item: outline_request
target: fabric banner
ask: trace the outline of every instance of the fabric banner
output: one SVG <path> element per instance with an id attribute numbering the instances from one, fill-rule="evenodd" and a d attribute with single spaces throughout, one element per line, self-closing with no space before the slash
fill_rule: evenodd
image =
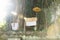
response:
<path id="1" fill-rule="evenodd" d="M 33 22 L 26 22 L 26 26 L 35 26 L 36 25 L 36 21 L 31 21 Z"/>
<path id="2" fill-rule="evenodd" d="M 25 18 L 26 27 L 27 26 L 35 26 L 36 24 L 37 18 L 35 17 L 31 17 L 33 18 Z"/>
<path id="3" fill-rule="evenodd" d="M 12 30 L 18 30 L 19 26 L 18 23 L 11 23 L 12 27 Z"/>

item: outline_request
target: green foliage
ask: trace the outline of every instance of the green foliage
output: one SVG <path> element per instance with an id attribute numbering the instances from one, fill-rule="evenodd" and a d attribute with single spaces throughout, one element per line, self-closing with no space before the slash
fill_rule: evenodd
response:
<path id="1" fill-rule="evenodd" d="M 2 30 L 6 30 L 6 24 L 7 26 L 6 22 L 0 22 L 0 29 Z"/>

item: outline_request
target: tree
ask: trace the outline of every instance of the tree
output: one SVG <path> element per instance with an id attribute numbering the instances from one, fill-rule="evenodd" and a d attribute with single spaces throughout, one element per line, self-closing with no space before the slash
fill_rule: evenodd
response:
<path id="1" fill-rule="evenodd" d="M 45 23 L 47 25 L 49 25 L 51 21 L 52 16 L 51 18 L 51 16 L 53 12 L 56 12 L 54 11 L 50 11 L 52 10 L 48 8 L 50 8 L 51 5 L 52 7 L 52 2 L 54 2 L 54 0 L 26 0 L 25 5 L 26 5 L 25 8 L 25 16 L 28 17 L 36 17 L 36 13 L 32 10 L 34 7 L 40 7 L 42 10 L 42 11 L 38 13 L 37 18 L 38 16 L 38 20 L 37 23 L 41 30 L 42 29 L 45 27 Z M 47 9 L 47 11 L 43 11 L 46 9 Z M 39 25 L 44 25 L 42 27 Z M 47 24 L 46 23 L 47 20 Z M 53 7 L 53 9 L 54 9 L 54 8 Z M 52 12 L 52 13 L 51 14 L 51 12 Z M 46 14 L 45 15 L 45 13 L 46 13 Z"/>

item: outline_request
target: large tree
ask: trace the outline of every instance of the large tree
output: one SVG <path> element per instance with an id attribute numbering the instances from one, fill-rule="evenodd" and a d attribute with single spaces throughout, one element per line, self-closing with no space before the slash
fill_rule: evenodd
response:
<path id="1" fill-rule="evenodd" d="M 53 7 L 53 5 L 55 6 L 55 4 L 52 5 L 52 2 L 54 2 L 55 0 L 26 0 L 25 3 L 26 6 L 25 6 L 25 13 L 24 13 L 26 17 L 36 17 L 36 13 L 32 10 L 34 7 L 38 7 L 41 8 L 43 10 L 37 14 L 37 18 L 38 18 L 38 20 L 37 23 L 41 30 L 42 30 L 42 28 L 44 28 L 46 25 L 49 25 L 51 21 L 51 19 L 52 17 L 51 16 L 52 16 L 52 13 L 54 15 L 55 11 L 56 11 L 55 7 L 54 8 L 52 8 Z M 50 9 L 51 7 L 52 9 Z M 52 10 L 53 9 L 53 10 Z M 51 10 L 52 10 L 52 11 Z M 54 10 L 54 11 L 53 11 Z"/>

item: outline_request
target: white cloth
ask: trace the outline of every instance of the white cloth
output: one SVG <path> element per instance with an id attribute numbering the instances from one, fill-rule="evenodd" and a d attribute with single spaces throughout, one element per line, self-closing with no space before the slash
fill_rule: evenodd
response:
<path id="1" fill-rule="evenodd" d="M 12 30 L 18 30 L 19 25 L 17 24 L 19 23 L 11 23 L 12 27 Z"/>
<path id="2" fill-rule="evenodd" d="M 26 22 L 26 26 L 35 26 L 36 25 L 36 21 L 31 21 L 33 22 Z"/>

